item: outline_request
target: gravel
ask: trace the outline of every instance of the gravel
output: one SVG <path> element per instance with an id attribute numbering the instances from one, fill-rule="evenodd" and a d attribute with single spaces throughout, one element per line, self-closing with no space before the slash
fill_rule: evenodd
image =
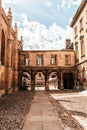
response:
<path id="1" fill-rule="evenodd" d="M 25 120 L 25 118 L 27 114 L 32 103 L 32 99 L 34 98 L 35 92 L 27 91 L 21 91 L 8 95 L 4 95 L 4 96 L 0 98 L 0 130 L 22 130 Z M 65 98 L 61 100 L 56 100 L 49 95 L 52 94 L 58 94 L 69 93 L 69 94 L 73 92 L 71 91 L 49 91 L 45 93 L 49 96 L 49 99 L 53 105 L 54 106 L 54 110 L 57 116 L 61 123 L 62 124 L 63 130 L 84 130 L 84 129 L 79 123 L 73 116 L 74 115 L 76 115 L 84 117 L 84 118 L 87 117 L 87 112 L 84 108 L 84 100 L 86 101 L 87 98 L 86 97 L 76 98 Z"/>
<path id="2" fill-rule="evenodd" d="M 50 96 L 49 97 L 49 98 L 54 107 L 54 109 L 58 118 L 58 120 L 59 118 L 63 128 L 63 130 L 84 130 L 84 129 L 75 118 L 74 119 L 72 115 L 77 113 L 76 112 L 76 111 L 66 109 L 62 104 L 61 106 L 60 100 L 56 100 Z M 67 106 L 67 102 L 70 107 L 71 103 L 68 99 L 67 99 L 68 100 L 63 99 L 65 100 L 62 100 L 62 103 L 64 101 Z M 49 94 L 56 93 L 57 94 L 61 93 L 65 93 L 67 92 L 63 92 L 59 91 L 60 92 L 56 91 L 58 92 L 49 92 Z M 82 112 L 78 112 L 79 116 L 80 116 Z M 74 103 L 75 101 L 75 97 L 73 101 Z M 69 94 L 73 92 L 72 91 L 70 92 L 69 93 Z M 82 115 L 85 116 L 86 116 L 86 114 Z M 81 102 L 79 102 L 80 103 L 81 105 Z M 78 100 L 80 101 L 80 99 Z"/>
<path id="3" fill-rule="evenodd" d="M 29 112 L 29 109 L 31 105 L 32 100 L 35 94 L 35 92 L 24 91 L 20 91 L 9 95 L 4 95 L 4 96 L 0 98 L 0 130 L 22 130 L 25 119 L 26 114 Z"/>

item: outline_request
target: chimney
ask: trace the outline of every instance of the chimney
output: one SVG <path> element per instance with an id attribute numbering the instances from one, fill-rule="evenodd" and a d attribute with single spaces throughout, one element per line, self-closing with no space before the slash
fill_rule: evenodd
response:
<path id="1" fill-rule="evenodd" d="M 66 49 L 68 49 L 71 43 L 71 40 L 70 39 L 66 39 Z"/>

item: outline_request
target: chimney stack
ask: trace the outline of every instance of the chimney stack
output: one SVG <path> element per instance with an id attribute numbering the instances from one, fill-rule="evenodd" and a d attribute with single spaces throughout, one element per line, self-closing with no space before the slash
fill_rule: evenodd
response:
<path id="1" fill-rule="evenodd" d="M 70 39 L 66 39 L 66 49 L 68 49 L 71 43 L 71 40 Z"/>

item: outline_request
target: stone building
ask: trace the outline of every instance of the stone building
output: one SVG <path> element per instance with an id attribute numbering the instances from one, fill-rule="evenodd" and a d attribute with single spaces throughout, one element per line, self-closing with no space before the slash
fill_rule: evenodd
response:
<path id="1" fill-rule="evenodd" d="M 4 94 L 5 93 L 11 93 L 13 91 L 17 90 L 18 74 L 18 52 L 22 47 L 22 40 L 18 41 L 17 34 L 18 36 L 18 31 L 16 23 L 13 30 L 12 25 L 12 15 L 11 8 L 8 9 L 8 14 L 6 15 L 2 7 L 2 1 L 0 0 L 0 95 Z"/>
<path id="2" fill-rule="evenodd" d="M 24 86 L 31 90 L 35 90 L 35 88 L 36 86 L 38 90 L 38 86 L 43 88 L 46 90 L 52 89 L 51 88 L 53 84 L 54 86 L 54 88 L 57 89 L 72 89 L 74 88 L 75 80 L 75 57 L 75 53 L 72 45 L 70 39 L 67 39 L 66 42 L 66 47 L 64 50 L 60 50 L 52 51 L 51 50 L 45 51 L 34 51 L 28 50 L 30 51 L 24 51 L 23 48 L 23 42 L 22 37 L 19 41 L 18 38 L 18 32 L 17 25 L 16 23 L 13 30 L 12 25 L 12 15 L 11 8 L 8 9 L 8 14 L 5 13 L 2 7 L 2 1 L 0 0 L 0 95 L 4 94 L 5 93 L 10 93 L 19 89 L 25 89 Z"/>
<path id="3" fill-rule="evenodd" d="M 4 94 L 5 93 L 10 93 L 19 89 L 24 89 L 28 88 L 30 90 L 34 90 L 40 88 L 47 90 L 50 90 L 53 86 L 53 89 L 73 89 L 75 85 L 79 85 L 77 81 L 81 81 L 85 84 L 86 83 L 87 75 L 87 51 L 86 53 L 87 47 L 87 0 L 83 0 L 74 17 L 71 23 L 71 27 L 73 28 L 74 32 L 74 47 L 69 38 L 66 41 L 66 48 L 62 50 L 54 50 L 56 51 L 51 50 L 43 51 L 38 50 L 40 51 L 23 50 L 23 42 L 22 37 L 19 41 L 18 38 L 18 32 L 17 25 L 16 23 L 13 29 L 12 26 L 12 13 L 10 8 L 9 8 L 7 16 L 5 13 L 2 7 L 2 1 L 0 0 L 0 95 Z M 74 52 L 74 48 L 75 46 L 75 50 Z"/>
<path id="4" fill-rule="evenodd" d="M 35 90 L 35 86 L 46 87 L 43 89 L 49 90 L 51 87 L 52 83 L 54 84 L 54 88 L 58 89 L 72 89 L 74 88 L 75 78 L 75 60 L 75 53 L 71 46 L 69 45 L 71 44 L 70 40 L 66 40 L 66 46 L 67 48 L 63 50 L 58 50 L 52 51 L 54 50 L 40 51 L 20 51 L 19 54 L 19 79 L 20 85 L 21 87 L 27 78 L 28 81 L 26 83 L 27 87 L 29 85 L 33 91 L 34 88 Z"/>
<path id="5" fill-rule="evenodd" d="M 77 73 L 77 82 L 78 80 L 80 81 L 84 84 L 86 84 L 87 76 L 87 0 L 82 0 L 82 2 L 77 11 L 75 15 L 72 20 L 71 25 L 72 29 L 73 28 L 74 39 L 74 43 L 76 55 L 75 61 L 76 59 L 76 65 L 77 71 L 76 69 Z"/>

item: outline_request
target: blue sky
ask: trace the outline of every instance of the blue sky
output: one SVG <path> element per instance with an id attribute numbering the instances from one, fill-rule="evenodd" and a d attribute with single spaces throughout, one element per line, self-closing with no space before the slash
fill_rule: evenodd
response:
<path id="1" fill-rule="evenodd" d="M 29 50 L 31 49 L 36 50 L 52 50 L 63 49 L 65 46 L 65 42 L 66 38 L 70 38 L 73 42 L 73 35 L 72 30 L 69 25 L 71 20 L 79 6 L 82 0 L 3 0 L 3 6 L 6 12 L 9 6 L 12 8 L 13 20 L 13 24 L 16 22 L 18 24 L 19 32 L 19 39 L 22 34 L 24 41 L 24 49 Z"/>

